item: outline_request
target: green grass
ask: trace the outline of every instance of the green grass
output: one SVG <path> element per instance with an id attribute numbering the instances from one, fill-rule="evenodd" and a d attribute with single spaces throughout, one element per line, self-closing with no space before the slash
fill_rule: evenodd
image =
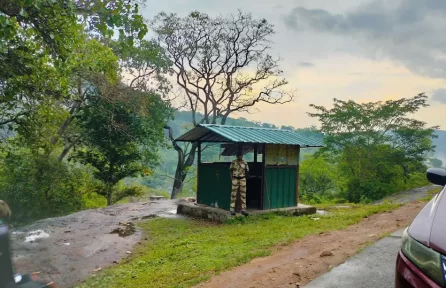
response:
<path id="1" fill-rule="evenodd" d="M 372 214 L 392 210 L 400 205 L 394 204 L 384 204 L 380 205 L 355 205 L 348 209 L 337 209 L 324 206 L 333 213 L 327 216 L 310 216 L 294 217 L 273 213 L 232 220 L 225 224 L 216 225 L 201 221 L 182 219 L 166 219 L 160 218 L 139 224 L 148 240 L 137 247 L 130 258 L 92 277 L 78 287 L 190 287 L 200 282 L 208 280 L 211 276 L 220 272 L 245 263 L 256 257 L 267 256 L 280 245 L 285 245 L 305 236 L 326 231 L 341 229 L 358 222 L 363 218 Z M 321 218 L 317 221 L 312 220 L 313 217 Z"/>
<path id="2" fill-rule="evenodd" d="M 437 187 L 439 188 L 434 188 L 428 191 L 428 195 L 424 198 L 420 200 L 424 202 L 429 202 L 434 196 L 441 192 L 443 188 L 441 187 Z"/>

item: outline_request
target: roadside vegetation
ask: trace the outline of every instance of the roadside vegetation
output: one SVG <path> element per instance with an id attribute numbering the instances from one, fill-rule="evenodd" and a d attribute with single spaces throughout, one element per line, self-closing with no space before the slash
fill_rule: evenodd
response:
<path id="1" fill-rule="evenodd" d="M 374 214 L 392 210 L 401 206 L 397 204 L 363 205 L 351 205 L 349 209 L 330 207 L 330 215 L 323 216 L 315 215 L 298 217 L 288 216 L 278 213 L 273 213 L 232 220 L 225 224 L 217 225 L 205 222 L 185 219 L 157 219 L 139 224 L 147 240 L 133 251 L 133 255 L 118 265 L 97 274 L 78 287 L 190 287 L 200 282 L 205 281 L 215 274 L 247 262 L 254 258 L 270 255 L 278 246 L 289 244 L 297 239 L 313 234 L 340 229 L 359 222 L 363 218 Z"/>
<path id="2" fill-rule="evenodd" d="M 443 188 L 441 187 L 437 187 L 439 188 L 434 188 L 428 191 L 427 196 L 425 198 L 421 199 L 421 201 L 428 202 L 435 196 L 443 190 Z"/>
<path id="3" fill-rule="evenodd" d="M 424 122 L 411 118 L 414 113 L 427 106 L 428 96 L 421 94 L 411 98 L 405 98 L 383 102 L 357 103 L 352 100 L 346 101 L 334 99 L 333 108 L 329 109 L 322 106 L 310 105 L 313 110 L 309 115 L 314 118 L 318 119 L 321 125 L 320 131 L 324 133 L 324 142 L 325 146 L 316 153 L 306 158 L 301 164 L 301 195 L 304 202 L 311 203 L 335 202 L 370 203 L 390 195 L 413 188 L 428 185 L 425 174 L 429 161 L 437 163 L 429 158 L 435 148 L 432 141 L 435 136 L 434 132 L 437 127 L 430 127 Z"/>

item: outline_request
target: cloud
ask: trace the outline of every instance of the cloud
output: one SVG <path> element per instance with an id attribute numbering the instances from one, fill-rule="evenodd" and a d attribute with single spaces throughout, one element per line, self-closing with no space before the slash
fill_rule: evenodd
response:
<path id="1" fill-rule="evenodd" d="M 310 62 L 300 62 L 299 65 L 303 67 L 314 67 L 316 66 L 312 63 Z"/>
<path id="2" fill-rule="evenodd" d="M 437 102 L 441 103 L 446 104 L 446 89 L 442 88 L 443 89 L 438 89 L 433 92 L 432 97 L 431 99 L 436 102 Z"/>
<path id="3" fill-rule="evenodd" d="M 290 29 L 297 31 L 304 31 L 309 30 L 336 35 L 356 40 L 357 44 L 363 45 L 361 50 L 367 57 L 388 59 L 400 63 L 412 71 L 421 75 L 434 78 L 446 78 L 446 37 L 442 37 L 446 30 L 446 0 L 406 0 L 394 1 L 372 0 L 344 13 L 334 13 L 321 9 L 310 9 L 300 6 L 293 9 L 285 18 L 285 25 Z"/>

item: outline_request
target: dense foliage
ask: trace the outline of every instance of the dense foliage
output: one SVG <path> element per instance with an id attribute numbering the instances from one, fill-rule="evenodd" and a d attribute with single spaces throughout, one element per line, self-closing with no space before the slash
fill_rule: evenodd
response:
<path id="1" fill-rule="evenodd" d="M 138 10 L 144 1 L 114 0 L 66 0 L 8 1 L 0 2 L 0 127 L 3 137 L 1 145 L 0 199 L 7 201 L 13 209 L 13 221 L 26 222 L 34 219 L 65 214 L 82 209 L 119 201 L 123 197 L 145 193 L 145 188 L 118 184 L 123 178 L 149 174 L 158 160 L 157 149 L 163 142 L 163 126 L 170 117 L 170 104 L 165 97 L 170 87 L 163 75 L 167 73 L 170 65 L 162 50 L 156 43 L 142 40 L 149 30 Z M 145 73 L 135 75 L 136 70 Z"/>
<path id="2" fill-rule="evenodd" d="M 156 164 L 157 156 L 157 148 L 163 141 L 163 129 L 165 121 L 169 115 L 169 107 L 155 94 L 150 94 L 126 88 L 114 87 L 110 89 L 103 89 L 97 96 L 90 99 L 89 104 L 78 116 L 76 120 L 83 133 L 78 150 L 74 152 L 70 159 L 77 160 L 84 164 L 93 166 L 95 170 L 94 174 L 96 179 L 100 180 L 105 186 L 99 193 L 106 196 L 109 205 L 121 199 L 113 195 L 113 188 L 118 182 L 127 177 L 145 176 L 151 173 L 151 168 Z M 112 95 L 111 89 L 117 89 L 121 95 L 120 99 L 111 101 L 103 95 Z M 127 193 L 122 193 L 123 197 L 128 196 Z"/>
<path id="3" fill-rule="evenodd" d="M 325 133 L 324 142 L 326 146 L 313 157 L 308 159 L 302 164 L 304 172 L 302 179 L 302 193 L 307 200 L 318 201 L 321 197 L 338 198 L 352 202 L 367 202 L 380 199 L 390 194 L 409 188 L 427 184 L 424 175 L 429 154 L 434 151 L 433 142 L 435 127 L 427 127 L 426 123 L 409 117 L 420 109 L 427 106 L 427 96 L 421 94 L 412 98 L 360 104 L 352 100 L 348 101 L 334 100 L 334 106 L 331 110 L 321 106 L 311 105 L 317 112 L 308 114 L 321 122 L 321 132 Z"/>

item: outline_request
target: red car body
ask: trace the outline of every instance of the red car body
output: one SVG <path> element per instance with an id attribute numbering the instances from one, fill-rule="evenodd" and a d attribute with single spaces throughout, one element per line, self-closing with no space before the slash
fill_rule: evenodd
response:
<path id="1" fill-rule="evenodd" d="M 425 246 L 445 256 L 446 256 L 446 188 L 445 188 L 429 202 L 418 215 L 407 230 L 408 236 Z M 445 284 L 442 285 L 438 284 L 422 271 L 404 255 L 403 250 L 400 250 L 397 257 L 395 283 L 395 288 L 403 288 L 410 287 L 421 288 L 428 287 L 430 288 L 445 287 Z M 435 184 L 442 184 L 442 182 L 430 179 L 428 174 L 428 179 Z M 444 259 L 441 263 L 444 274 L 446 270 Z M 446 174 L 440 171 L 442 176 Z M 446 183 L 446 176 L 444 176 L 444 180 Z"/>

